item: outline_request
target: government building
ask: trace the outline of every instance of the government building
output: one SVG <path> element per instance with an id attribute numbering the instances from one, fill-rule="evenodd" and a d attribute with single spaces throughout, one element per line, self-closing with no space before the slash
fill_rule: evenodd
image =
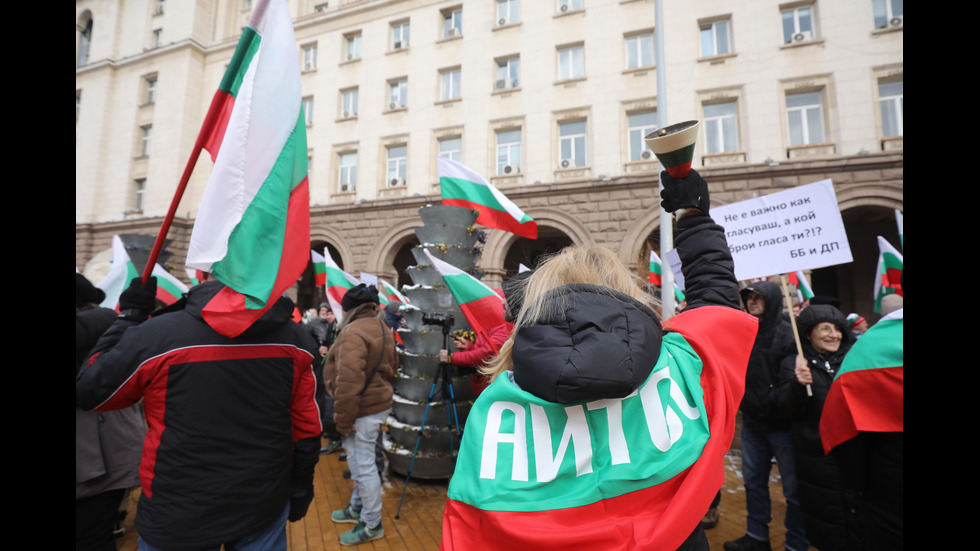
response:
<path id="1" fill-rule="evenodd" d="M 327 249 L 349 274 L 364 272 L 409 285 L 419 207 L 440 201 L 436 156 L 452 157 L 483 175 L 538 223 L 540 239 L 530 240 L 490 229 L 480 263 L 486 284 L 497 286 L 519 268 L 569 244 L 599 244 L 608 247 L 645 279 L 649 250 L 659 251 L 659 164 L 641 138 L 657 128 L 659 108 L 670 122 L 701 120 L 693 165 L 710 184 L 713 208 L 830 178 L 833 182 L 854 262 L 813 270 L 809 279 L 817 293 L 840 297 L 843 310 L 870 315 L 879 234 L 898 247 L 895 210 L 903 211 L 903 4 L 901 0 L 731 1 L 666 2 L 657 22 L 653 0 L 288 0 L 294 23 L 308 136 L 312 250 Z M 86 272 L 108 258 L 113 234 L 157 234 L 213 96 L 257 0 L 76 0 L 76 268 Z M 181 278 L 191 229 L 212 168 L 207 153 L 197 163 L 170 234 L 168 266 Z M 321 300 L 310 269 L 293 290 L 304 309 Z M 658 59 L 663 59 L 664 93 L 658 98 Z M 655 55 L 657 33 L 663 33 L 663 56 Z"/>

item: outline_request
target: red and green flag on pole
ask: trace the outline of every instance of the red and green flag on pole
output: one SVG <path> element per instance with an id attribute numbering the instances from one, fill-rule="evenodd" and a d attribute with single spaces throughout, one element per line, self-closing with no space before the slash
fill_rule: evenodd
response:
<path id="1" fill-rule="evenodd" d="M 438 171 L 443 204 L 476 209 L 480 212 L 477 223 L 491 228 L 504 230 L 529 239 L 537 239 L 537 224 L 499 190 L 474 171 L 460 163 L 445 157 L 437 157 Z"/>
<path id="2" fill-rule="evenodd" d="M 379 295 L 383 295 L 387 296 L 389 300 L 396 300 L 401 302 L 404 304 L 410 304 L 410 301 L 401 293 L 397 289 L 394 285 L 383 279 L 379 279 Z"/>
<path id="3" fill-rule="evenodd" d="M 296 44 L 287 0 L 258 0 L 213 100 L 211 110 L 216 116 L 208 118 L 200 132 L 215 164 L 191 235 L 187 265 L 209 272 L 227 286 L 202 310 L 203 317 L 214 330 L 233 338 L 249 327 L 297 280 L 306 267 L 306 249 L 309 245 L 309 201 L 306 129 L 301 100 L 301 86 Z"/>
<path id="4" fill-rule="evenodd" d="M 114 235 L 112 242 L 113 259 L 112 266 L 107 274 L 96 286 L 105 292 L 106 297 L 101 306 L 112 309 L 117 309 L 119 296 L 133 278 L 139 277 L 140 273 L 134 264 L 125 248 L 124 244 L 118 235 Z M 173 304 L 189 289 L 186 285 L 157 263 L 153 268 L 152 275 L 157 278 L 157 286 L 156 299 L 165 305 Z"/>
<path id="5" fill-rule="evenodd" d="M 796 286 L 797 290 L 797 297 L 800 302 L 807 301 L 813 298 L 814 294 L 810 285 L 802 271 L 797 271 L 788 274 L 788 283 Z"/>
<path id="6" fill-rule="evenodd" d="M 332 257 L 329 250 L 325 248 L 323 256 L 311 249 L 311 254 L 317 285 L 324 285 L 329 305 L 339 321 L 343 318 L 342 300 L 344 295 L 348 290 L 357 286 L 360 282 L 353 276 L 342 270 Z"/>
<path id="7" fill-rule="evenodd" d="M 836 446 L 857 436 L 859 432 L 904 432 L 904 309 L 900 309 L 883 318 L 863 335 L 848 352 L 838 373 L 835 377 L 826 399 L 819 427 L 825 453 L 829 453 Z"/>
<path id="8" fill-rule="evenodd" d="M 885 296 L 891 294 L 903 295 L 901 280 L 903 269 L 903 255 L 882 237 L 878 235 L 877 239 L 880 250 L 877 267 L 877 276 L 874 287 L 874 309 L 875 313 L 881 313 L 881 299 Z"/>
<path id="9" fill-rule="evenodd" d="M 650 254 L 649 275 L 648 282 L 659 287 L 662 287 L 662 281 L 663 265 L 661 260 L 655 251 L 651 250 Z M 678 304 L 686 300 L 686 296 L 675 282 L 674 287 L 675 298 Z"/>
<path id="10" fill-rule="evenodd" d="M 427 249 L 423 249 L 433 266 L 441 275 L 472 329 L 489 340 L 488 332 L 491 328 L 504 324 L 503 299 L 491 289 L 471 275 L 448 263 L 433 256 Z"/>

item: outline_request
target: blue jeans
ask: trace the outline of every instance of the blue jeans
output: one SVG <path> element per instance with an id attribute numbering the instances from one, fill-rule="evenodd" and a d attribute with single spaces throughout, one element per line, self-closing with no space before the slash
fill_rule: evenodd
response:
<path id="1" fill-rule="evenodd" d="M 354 426 L 354 432 L 343 436 L 343 442 L 354 486 L 350 501 L 351 509 L 360 512 L 360 518 L 372 529 L 380 524 L 382 506 L 381 481 L 375 460 L 375 446 L 383 423 L 390 412 L 390 407 L 388 410 L 356 419 Z"/>
<path id="2" fill-rule="evenodd" d="M 232 542 L 223 543 L 225 551 L 287 551 L 286 523 L 288 518 L 290 508 L 288 503 L 278 518 L 260 531 Z M 138 551 L 164 551 L 163 549 L 148 544 L 141 536 L 138 540 Z M 203 548 L 198 551 L 221 551 L 221 544 L 211 547 Z"/>
<path id="3" fill-rule="evenodd" d="M 797 551 L 807 550 L 809 544 L 806 537 L 797 490 L 797 479 L 791 431 L 768 432 L 751 429 L 743 424 L 742 433 L 742 470 L 746 493 L 747 526 L 746 534 L 756 539 L 768 541 L 771 518 L 771 503 L 769 487 L 769 478 L 771 470 L 771 460 L 774 456 L 778 465 L 783 487 L 783 493 L 787 503 L 787 511 L 785 521 L 787 532 L 785 545 L 787 549 Z"/>

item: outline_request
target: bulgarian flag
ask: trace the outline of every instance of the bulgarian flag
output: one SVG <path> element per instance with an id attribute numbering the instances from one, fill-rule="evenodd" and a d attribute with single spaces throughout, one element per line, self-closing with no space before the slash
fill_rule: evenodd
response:
<path id="1" fill-rule="evenodd" d="M 119 235 L 114 235 L 112 242 L 113 255 L 112 266 L 107 274 L 96 286 L 105 292 L 106 297 L 101 306 L 112 309 L 117 309 L 120 294 L 127 288 L 132 279 L 141 275 L 132 261 Z M 152 273 L 157 279 L 157 286 L 156 299 L 166 305 L 174 304 L 189 288 L 159 264 L 155 264 Z"/>
<path id="2" fill-rule="evenodd" d="M 724 481 L 724 458 L 734 435 L 736 413 L 744 391 L 745 372 L 758 324 L 754 317 L 732 308 L 704 306 L 668 319 L 658 361 L 646 382 L 625 398 L 566 404 L 549 403 L 517 387 L 508 372 L 497 377 L 473 405 L 467 419 L 443 517 L 441 549 L 464 551 L 515 549 L 550 550 L 585 549 L 598 550 L 675 550 L 694 530 Z"/>
<path id="3" fill-rule="evenodd" d="M 825 453 L 829 453 L 834 447 L 858 435 L 858 431 L 875 432 L 904 432 L 904 309 L 900 309 L 883 318 L 857 341 L 849 351 L 827 395 L 819 427 Z"/>
<path id="4" fill-rule="evenodd" d="M 326 283 L 327 271 L 325 258 L 314 250 L 311 250 L 311 260 L 313 264 L 314 270 L 315 286 L 324 286 Z"/>
<path id="5" fill-rule="evenodd" d="M 322 256 L 311 250 L 311 255 L 315 267 L 320 263 L 324 274 L 323 284 L 326 288 L 327 300 L 339 321 L 343 316 L 343 309 L 341 305 L 344 294 L 350 289 L 357 286 L 360 282 L 353 276 L 342 270 L 333 259 L 328 249 L 325 248 Z M 321 285 L 319 275 L 321 268 L 315 268 L 317 274 L 317 285 Z"/>
<path id="6" fill-rule="evenodd" d="M 379 289 L 381 295 L 386 295 L 390 299 L 398 300 L 404 304 L 410 304 L 410 302 L 403 294 L 399 292 L 395 286 L 383 279 L 379 279 L 380 284 Z"/>
<path id="7" fill-rule="evenodd" d="M 287 0 L 258 0 L 215 96 L 200 135 L 215 164 L 191 235 L 187 265 L 209 272 L 226 285 L 201 312 L 210 327 L 232 338 L 248 328 L 297 280 L 306 267 L 306 248 L 310 245 L 306 131 L 301 102 L 301 86 L 296 45 Z"/>
<path id="8" fill-rule="evenodd" d="M 809 300 L 813 298 L 814 294 L 810 285 L 802 271 L 797 271 L 792 273 L 788 274 L 788 283 L 796 286 L 798 299 L 800 302 Z"/>
<path id="9" fill-rule="evenodd" d="M 203 280 L 204 276 L 202 271 L 198 269 L 189 268 L 185 268 L 185 273 L 190 281 L 192 286 L 196 286 Z"/>
<path id="10" fill-rule="evenodd" d="M 432 264 L 441 275 L 468 322 L 475 332 L 482 335 L 489 340 L 488 332 L 491 328 L 504 324 L 504 318 L 503 299 L 487 286 L 469 274 L 450 264 L 434 257 L 427 249 L 423 249 Z"/>
<path id="11" fill-rule="evenodd" d="M 903 256 L 882 237 L 877 237 L 880 252 L 878 260 L 877 273 L 874 289 L 874 295 L 875 299 L 874 310 L 877 314 L 881 312 L 881 300 L 885 295 L 896 293 L 902 296 L 901 278 L 903 270 Z"/>
<path id="12" fill-rule="evenodd" d="M 651 250 L 650 253 L 649 278 L 649 283 L 661 287 L 663 286 L 662 279 L 662 264 L 661 260 L 655 251 Z M 675 282 L 674 286 L 675 298 L 678 303 L 683 302 L 687 298 Z"/>
<path id="13" fill-rule="evenodd" d="M 537 239 L 537 224 L 494 186 L 477 173 L 460 163 L 444 157 L 437 157 L 438 170 L 443 204 L 465 207 L 480 210 L 476 222 L 487 227 L 504 230 L 529 239 Z"/>

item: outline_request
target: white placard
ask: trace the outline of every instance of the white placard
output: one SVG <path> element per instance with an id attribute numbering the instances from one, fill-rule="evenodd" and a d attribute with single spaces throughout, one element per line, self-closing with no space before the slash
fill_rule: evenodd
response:
<path id="1" fill-rule="evenodd" d="M 367 285 L 374 285 L 377 289 L 378 285 L 378 278 L 376 275 L 364 272 L 361 272 L 360 281 Z"/>
<path id="2" fill-rule="evenodd" d="M 743 280 L 847 263 L 853 260 L 831 179 L 827 179 L 807 185 L 712 209 L 710 214 L 715 221 L 724 227 L 728 244 L 735 261 L 736 279 Z"/>

